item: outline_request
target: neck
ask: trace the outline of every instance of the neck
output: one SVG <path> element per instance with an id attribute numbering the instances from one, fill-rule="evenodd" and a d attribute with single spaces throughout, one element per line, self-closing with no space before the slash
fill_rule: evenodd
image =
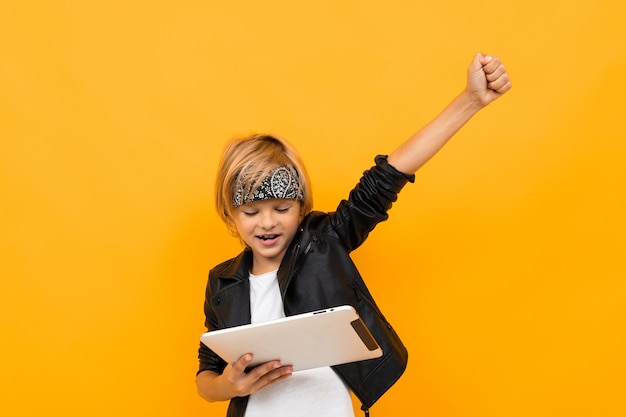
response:
<path id="1" fill-rule="evenodd" d="M 277 270 L 280 266 L 280 262 L 273 262 L 267 261 L 263 262 L 259 262 L 254 258 L 251 267 L 250 273 L 254 275 L 260 275 Z"/>

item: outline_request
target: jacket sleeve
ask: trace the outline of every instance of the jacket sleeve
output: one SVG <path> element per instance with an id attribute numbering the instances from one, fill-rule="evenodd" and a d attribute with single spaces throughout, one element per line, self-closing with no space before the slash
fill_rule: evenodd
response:
<path id="1" fill-rule="evenodd" d="M 208 347 L 201 343 L 198 350 L 199 368 L 196 375 L 202 372 L 207 370 L 215 372 L 221 374 L 226 366 L 226 362 L 217 355 Z"/>
<path id="2" fill-rule="evenodd" d="M 198 373 L 208 370 L 221 374 L 226 366 L 226 362 L 222 359 L 213 351 L 201 342 L 198 350 L 199 368 Z M 209 279 L 207 285 L 205 295 L 204 309 L 205 315 L 205 325 L 209 331 L 217 328 L 217 318 L 208 301 L 210 298 L 212 293 L 211 284 L 211 277 L 209 274 Z"/>
<path id="3" fill-rule="evenodd" d="M 375 165 L 364 173 L 357 185 L 350 193 L 348 200 L 342 200 L 338 206 L 336 212 L 330 214 L 330 223 L 332 228 L 343 242 L 345 246 L 350 252 L 360 246 L 377 224 L 388 219 L 388 211 L 397 199 L 398 194 L 407 182 L 414 182 L 415 176 L 402 173 L 396 169 L 387 162 L 387 156 L 379 155 L 375 158 Z"/>

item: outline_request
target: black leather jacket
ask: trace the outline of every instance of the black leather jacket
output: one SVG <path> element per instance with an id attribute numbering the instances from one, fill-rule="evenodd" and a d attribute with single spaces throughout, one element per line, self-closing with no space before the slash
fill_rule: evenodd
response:
<path id="1" fill-rule="evenodd" d="M 385 156 L 377 156 L 375 166 L 365 172 L 347 200 L 343 200 L 334 213 L 311 212 L 304 218 L 278 270 L 278 280 L 286 316 L 342 305 L 352 305 L 358 312 L 383 350 L 383 356 L 376 359 L 334 366 L 333 368 L 362 403 L 362 409 L 367 410 L 395 383 L 405 370 L 408 357 L 406 349 L 397 335 L 378 308 L 351 259 L 349 253 L 361 245 L 373 228 L 380 222 L 388 218 L 387 212 L 407 181 L 413 181 L 415 177 L 401 173 L 387 163 Z M 249 272 L 252 260 L 252 253 L 245 249 L 240 255 L 217 266 L 210 271 L 206 292 L 205 304 L 206 326 L 209 331 L 250 323 L 249 284 Z M 202 343 L 199 350 L 199 373 L 206 370 L 222 373 L 226 363 Z M 244 415 L 248 397 L 236 397 L 230 401 L 227 417 L 239 417 Z"/>

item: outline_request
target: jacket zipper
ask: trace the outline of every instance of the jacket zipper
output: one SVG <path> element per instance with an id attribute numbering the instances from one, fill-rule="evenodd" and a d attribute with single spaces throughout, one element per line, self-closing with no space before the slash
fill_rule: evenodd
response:
<path id="1" fill-rule="evenodd" d="M 312 250 L 313 243 L 317 240 L 313 237 L 308 243 L 303 251 L 300 254 L 300 245 L 297 245 L 294 249 L 294 255 L 292 259 L 288 275 L 290 283 L 292 278 L 296 275 L 300 268 L 300 266 L 303 262 L 306 255 Z"/>

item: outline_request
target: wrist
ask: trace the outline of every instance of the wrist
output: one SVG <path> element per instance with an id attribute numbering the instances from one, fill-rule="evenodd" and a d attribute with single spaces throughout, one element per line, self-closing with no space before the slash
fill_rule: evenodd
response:
<path id="1" fill-rule="evenodd" d="M 476 113 L 487 105 L 481 100 L 479 96 L 470 90 L 466 88 L 457 98 L 461 107 L 466 111 L 472 114 Z"/>

